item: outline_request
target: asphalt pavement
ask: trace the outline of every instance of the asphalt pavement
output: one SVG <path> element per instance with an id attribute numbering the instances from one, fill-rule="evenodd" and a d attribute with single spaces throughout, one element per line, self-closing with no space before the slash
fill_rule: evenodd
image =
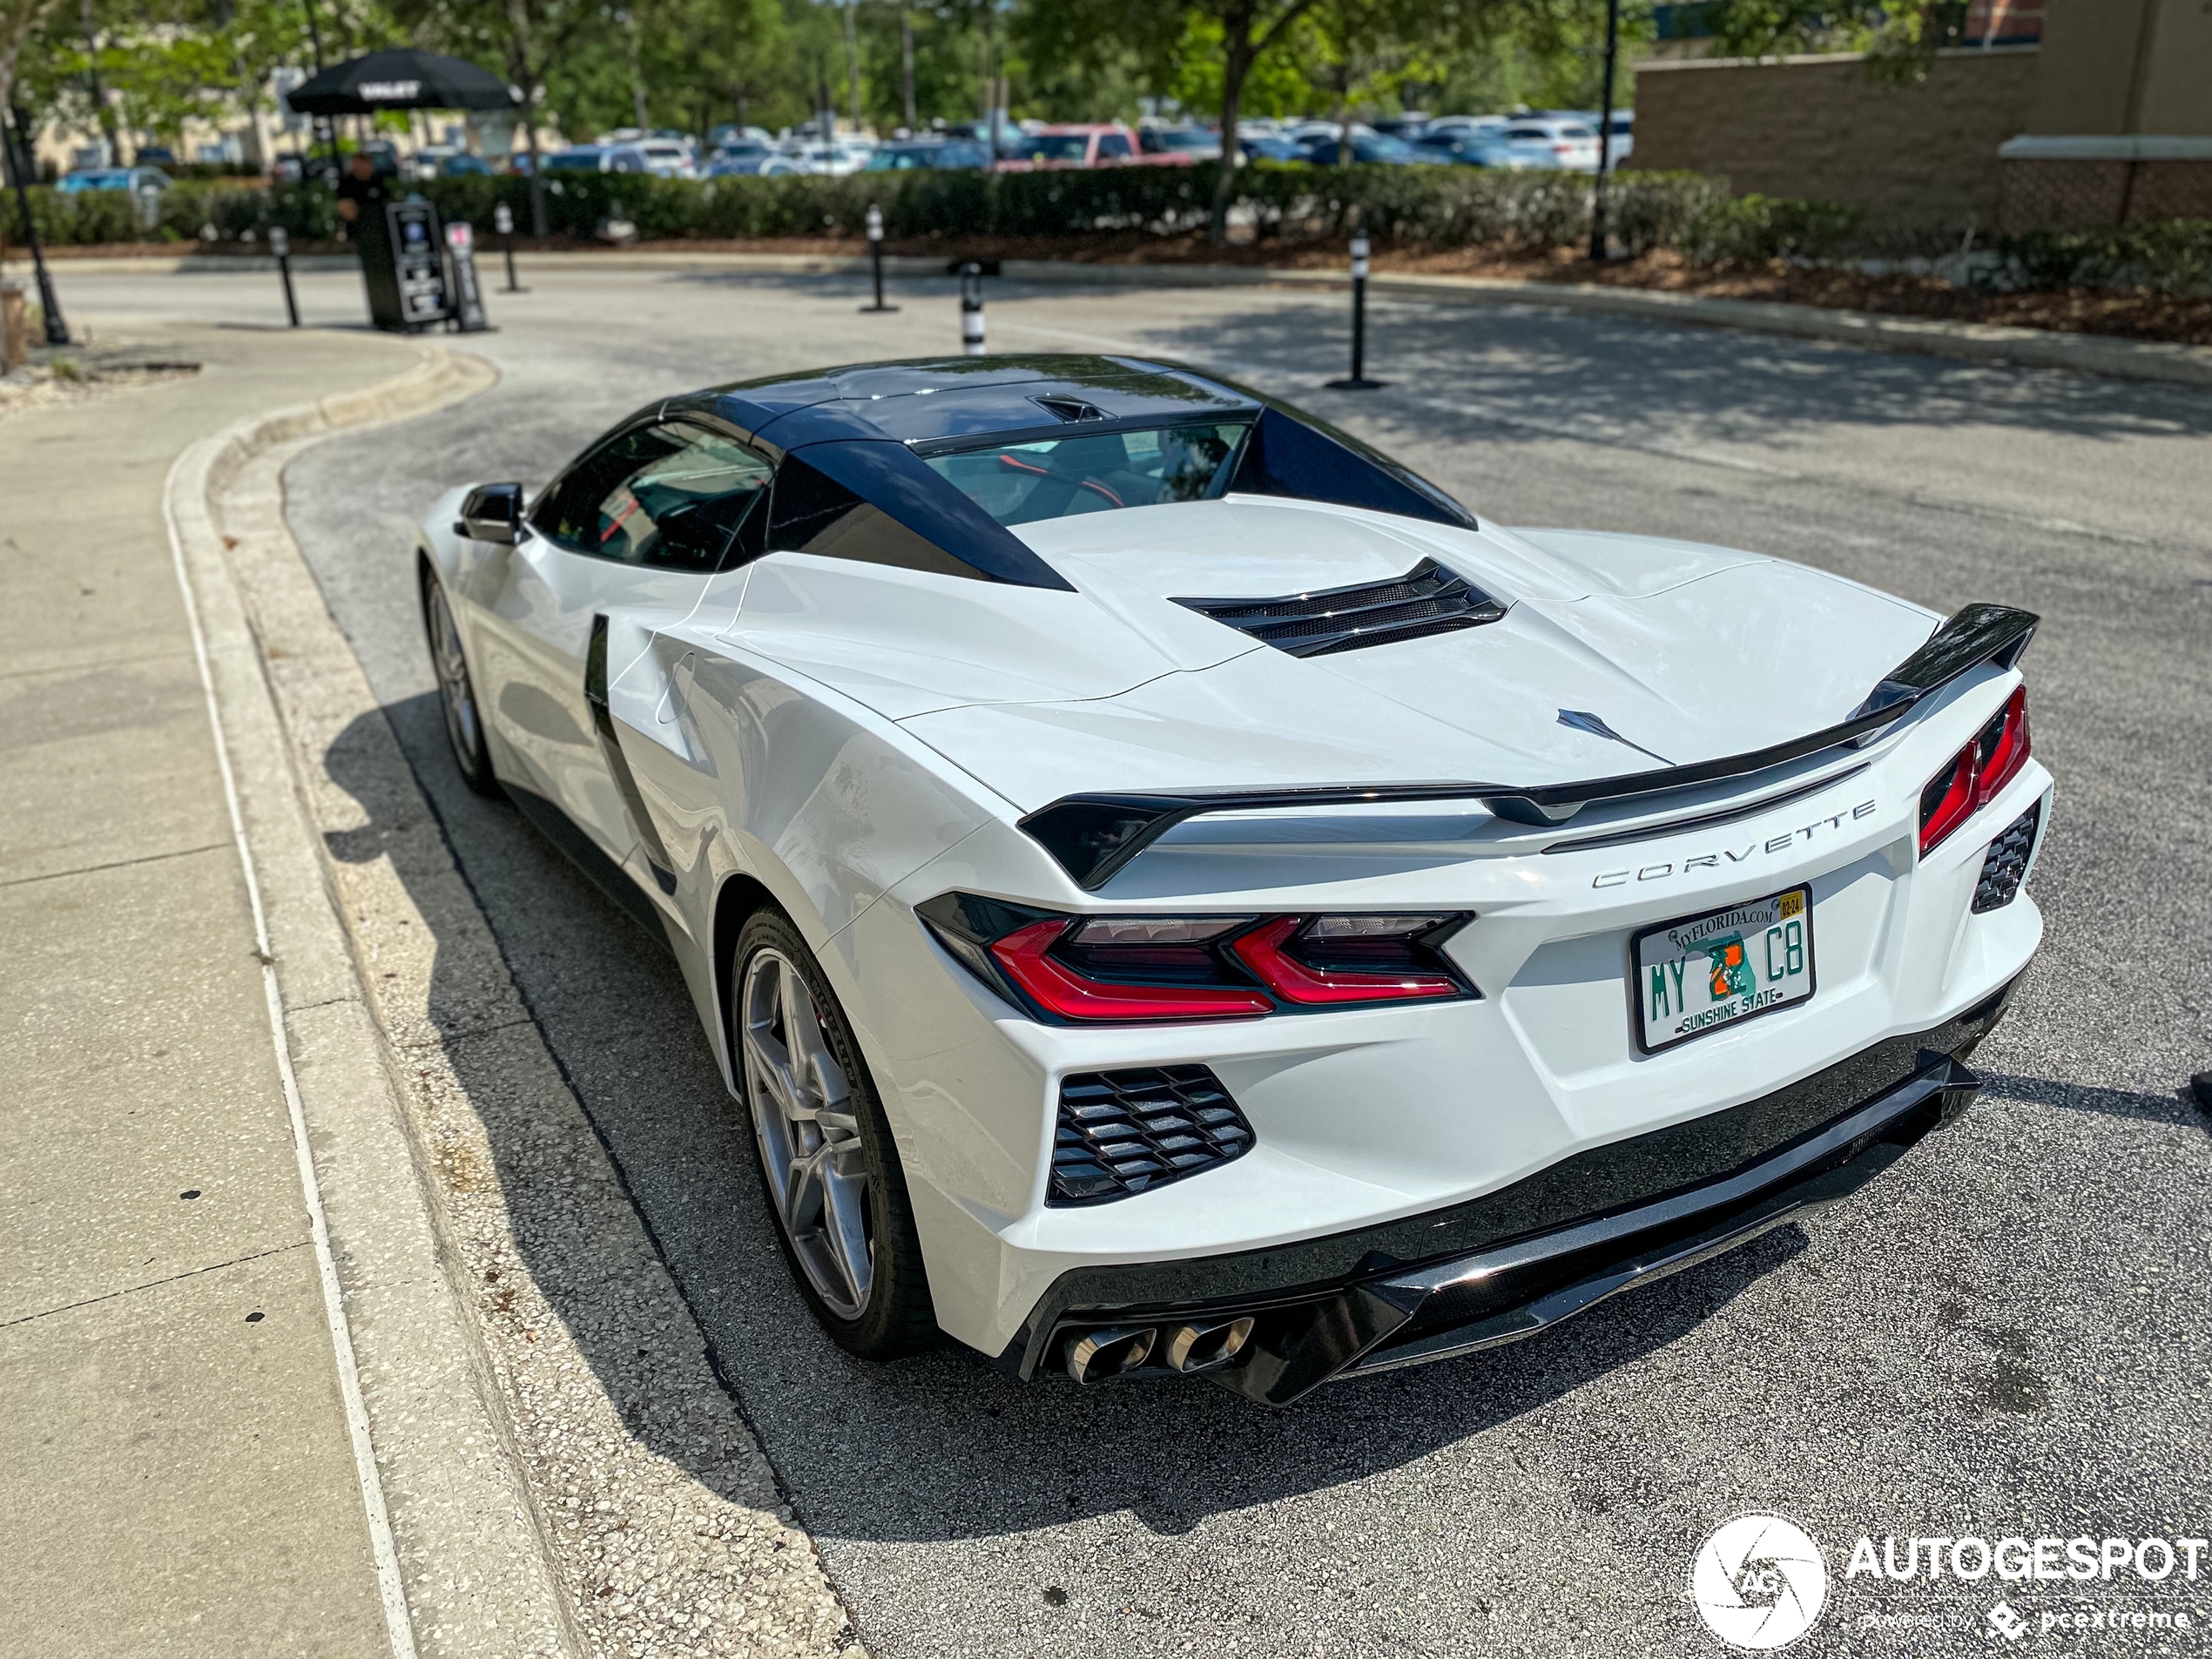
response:
<path id="1" fill-rule="evenodd" d="M 460 408 L 309 450 L 287 475 L 293 528 L 415 765 L 548 1043 L 595 1123 L 874 1655 L 1715 1653 L 1685 1592 L 1696 1545 L 1731 1515 L 1768 1509 L 1801 1522 L 1828 1552 L 1831 1606 L 1804 1650 L 1986 1653 L 1984 1613 L 2001 1594 L 2027 1615 L 2106 1602 L 2212 1617 L 2208 1584 L 1903 1584 L 1843 1575 L 1858 1535 L 2202 1535 L 2212 1529 L 2210 1138 L 2181 1088 L 2212 1055 L 2212 394 L 1507 307 L 1375 305 L 1368 368 L 1393 383 L 1369 395 L 1318 390 L 1345 363 L 1341 299 L 1246 290 L 995 292 L 988 315 L 995 348 L 1169 353 L 1279 390 L 1403 457 L 1497 522 L 1643 531 L 1755 549 L 1837 570 L 1946 610 L 1974 598 L 2024 605 L 2046 617 L 2027 663 L 2037 749 L 2060 779 L 2053 829 L 2034 887 L 2050 931 L 2008 1022 L 1976 1058 L 1988 1087 L 1973 1112 L 1848 1204 L 1529 1341 L 1480 1357 L 1334 1387 L 1279 1415 L 1205 1386 L 1021 1386 L 955 1349 L 881 1368 L 853 1363 L 815 1333 L 785 1277 L 733 1113 L 670 960 L 508 811 L 467 794 L 447 762 L 412 595 L 411 524 L 435 493 L 464 480 L 542 479 L 610 422 L 656 396 L 783 369 L 954 349 L 959 321 L 949 284 L 913 285 L 895 316 L 860 315 L 855 280 L 526 269 L 527 295 L 488 294 L 498 333 L 455 343 L 499 363 L 502 384 Z M 273 276 L 85 277 L 66 296 L 78 311 L 268 321 L 279 304 Z M 315 273 L 300 283 L 310 322 L 356 315 L 356 279 Z M 2125 1629 L 2066 1639 L 2094 1652 L 2149 1652 L 2202 1640 Z"/>

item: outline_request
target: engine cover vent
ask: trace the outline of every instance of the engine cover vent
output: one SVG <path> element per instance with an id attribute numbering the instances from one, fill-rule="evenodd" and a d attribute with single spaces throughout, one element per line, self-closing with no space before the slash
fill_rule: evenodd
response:
<path id="1" fill-rule="evenodd" d="M 1494 622 L 1506 615 L 1506 607 L 1430 558 L 1403 576 L 1392 580 L 1273 598 L 1177 598 L 1174 602 L 1300 658 L 1380 645 Z"/>
<path id="2" fill-rule="evenodd" d="M 1213 1072 L 1199 1064 L 1069 1075 L 1062 1082 L 1047 1204 L 1054 1208 L 1082 1205 L 1123 1198 L 1232 1160 L 1251 1150 L 1255 1141 L 1251 1126 Z"/>

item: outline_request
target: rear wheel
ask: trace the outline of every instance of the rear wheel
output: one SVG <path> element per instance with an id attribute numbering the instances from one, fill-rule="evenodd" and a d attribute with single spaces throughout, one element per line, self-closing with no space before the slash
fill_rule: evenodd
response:
<path id="1" fill-rule="evenodd" d="M 897 1149 L 846 1018 L 799 932 L 781 913 L 765 909 L 751 917 L 739 934 L 731 975 L 731 1022 L 738 1074 L 764 1186 L 788 1264 L 816 1318 L 840 1345 L 862 1359 L 886 1359 L 932 1345 L 937 1331 Z"/>
<path id="2" fill-rule="evenodd" d="M 457 767 L 469 788 L 481 794 L 497 795 L 500 792 L 491 765 L 480 711 L 458 630 L 441 583 L 426 570 L 423 579 L 423 604 L 430 651 L 449 743 Z"/>

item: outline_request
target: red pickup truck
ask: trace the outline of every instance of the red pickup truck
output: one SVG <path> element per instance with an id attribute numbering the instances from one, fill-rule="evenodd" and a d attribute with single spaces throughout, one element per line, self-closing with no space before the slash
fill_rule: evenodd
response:
<path id="1" fill-rule="evenodd" d="M 1008 172 L 1138 165 L 1190 165 L 1193 158 L 1190 154 L 1172 152 L 1149 154 L 1141 152 L 1135 133 L 1120 124 L 1064 124 L 1047 126 L 1036 132 L 1002 135 L 999 145 L 999 171 Z"/>

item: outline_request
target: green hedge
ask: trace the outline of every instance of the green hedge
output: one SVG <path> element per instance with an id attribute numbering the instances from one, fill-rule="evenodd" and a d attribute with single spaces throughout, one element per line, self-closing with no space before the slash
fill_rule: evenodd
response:
<path id="1" fill-rule="evenodd" d="M 627 220 L 644 239 L 745 239 L 860 235 L 868 205 L 881 206 L 890 236 L 906 241 L 985 236 L 1043 239 L 1118 231 L 1170 235 L 1203 228 L 1210 213 L 1216 165 L 988 175 L 978 172 L 672 180 L 633 175 L 556 174 L 545 181 L 552 233 L 589 240 L 610 219 Z M 1588 238 L 1593 181 L 1586 175 L 1548 172 L 1509 173 L 1440 166 L 1311 168 L 1262 163 L 1238 170 L 1233 209 L 1265 240 L 1339 239 L 1357 223 L 1385 242 L 1437 247 L 1477 246 L 1522 250 L 1578 246 Z M 1862 210 L 1837 204 L 1751 195 L 1731 199 L 1723 180 L 1695 174 L 1627 172 L 1609 183 L 1609 226 L 1632 253 L 1671 246 L 1698 260 L 1833 260 L 1891 251 Z M 300 241 L 332 240 L 341 227 L 331 192 L 307 183 L 249 189 L 223 181 L 186 180 L 165 193 L 156 228 L 140 226 L 134 200 L 122 192 L 30 192 L 41 237 L 56 245 L 201 239 L 263 241 L 276 225 Z M 2180 293 L 2212 292 L 2212 220 L 2177 220 L 2122 230 L 2015 237 L 1995 243 L 1996 266 L 1976 278 L 2003 287 L 2141 287 Z M 419 186 L 444 215 L 488 230 L 502 199 L 522 227 L 530 225 L 529 181 L 510 176 L 431 180 Z M 6 240 L 20 239 L 11 200 L 0 206 Z"/>
<path id="2" fill-rule="evenodd" d="M 645 239 L 752 239 L 859 234 L 869 203 L 881 205 L 890 235 L 903 239 L 985 236 L 1044 238 L 1121 230 L 1169 234 L 1202 228 L 1210 212 L 1216 167 L 1204 163 L 1190 168 L 1136 168 L 988 176 L 979 172 L 678 180 L 627 175 L 557 175 L 546 180 L 550 228 L 555 235 L 591 239 L 609 219 L 628 220 Z M 1384 241 L 1434 246 L 1556 246 L 1588 237 L 1592 181 L 1581 174 L 1501 173 L 1460 168 L 1362 166 L 1322 169 L 1260 165 L 1239 170 L 1235 207 L 1267 239 L 1339 238 L 1358 222 Z M 330 238 L 338 226 L 330 192 L 309 185 L 247 190 L 218 183 L 181 182 L 164 196 L 160 226 L 150 233 L 137 226 L 135 204 L 121 192 L 32 193 L 40 234 L 52 243 L 84 245 L 149 239 L 262 240 L 274 224 L 303 240 Z M 1695 175 L 1625 174 L 1611 185 L 1612 225 L 1634 251 L 1668 245 L 1726 195 L 1721 182 Z M 489 226 L 495 203 L 507 201 L 519 226 L 530 224 L 529 180 L 508 176 L 430 180 L 419 186 L 445 216 Z"/>
<path id="3" fill-rule="evenodd" d="M 2038 289 L 2074 286 L 2097 287 L 2145 287 L 2181 293 L 2212 293 L 2212 219 L 2176 219 L 2128 227 L 2080 233 L 2039 233 L 2004 239 L 1996 249 L 2006 262 L 2000 277 L 2006 286 Z"/>

